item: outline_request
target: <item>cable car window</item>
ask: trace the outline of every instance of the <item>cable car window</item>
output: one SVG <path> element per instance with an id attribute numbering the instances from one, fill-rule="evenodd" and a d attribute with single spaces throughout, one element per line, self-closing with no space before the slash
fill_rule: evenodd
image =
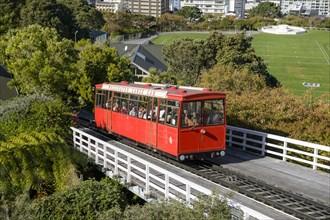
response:
<path id="1" fill-rule="evenodd" d="M 166 99 L 160 99 L 160 108 L 158 113 L 159 117 L 158 121 L 160 122 L 158 123 L 164 124 L 165 122 L 166 109 L 167 101 Z"/>
<path id="2" fill-rule="evenodd" d="M 142 96 L 141 95 L 140 100 L 138 103 L 138 117 L 142 119 L 147 119 L 148 105 L 148 103 L 149 97 Z"/>
<path id="3" fill-rule="evenodd" d="M 120 102 L 121 100 L 120 107 L 120 113 L 124 114 L 128 114 L 128 94 L 123 93 L 121 94 L 121 98 Z"/>
<path id="4" fill-rule="evenodd" d="M 96 98 L 95 105 L 98 107 L 102 107 L 103 100 L 102 102 L 102 100 L 104 95 L 102 90 L 96 90 Z"/>
<path id="5" fill-rule="evenodd" d="M 110 108 L 111 110 L 111 91 L 105 91 L 105 99 L 104 100 L 105 104 L 105 108 L 109 110 Z"/>
<path id="6" fill-rule="evenodd" d="M 176 127 L 178 123 L 178 115 L 180 104 L 180 102 L 179 101 L 169 100 L 168 101 L 166 108 L 166 113 L 165 117 L 166 121 L 166 125 L 174 126 Z"/>
<path id="7" fill-rule="evenodd" d="M 201 112 L 202 106 L 202 102 L 200 101 L 192 101 L 190 102 L 184 102 L 183 104 L 181 118 L 181 126 L 182 128 L 187 127 L 191 127 L 198 126 L 202 124 L 202 110 Z"/>
<path id="8" fill-rule="evenodd" d="M 131 95 L 129 96 L 128 105 L 128 113 L 129 115 L 134 117 L 138 117 L 138 104 L 139 96 L 135 95 Z"/>
<path id="9" fill-rule="evenodd" d="M 204 125 L 213 125 L 224 124 L 224 100 L 222 99 L 219 99 L 215 100 L 208 100 L 204 102 Z"/>

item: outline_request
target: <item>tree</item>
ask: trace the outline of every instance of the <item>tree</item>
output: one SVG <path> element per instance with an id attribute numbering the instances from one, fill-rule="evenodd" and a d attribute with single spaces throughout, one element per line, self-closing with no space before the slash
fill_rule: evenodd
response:
<path id="1" fill-rule="evenodd" d="M 113 35 L 130 34 L 145 32 L 150 32 L 153 27 L 154 27 L 155 23 L 155 18 L 151 16 L 142 15 L 134 14 L 126 12 L 119 12 L 115 13 L 109 12 L 104 12 L 103 15 L 105 20 L 105 24 L 103 29 Z"/>
<path id="2" fill-rule="evenodd" d="M 244 35 L 245 33 L 238 34 L 231 36 L 225 36 L 217 32 L 212 32 L 206 40 L 180 39 L 171 44 L 164 47 L 164 57 L 169 66 L 169 72 L 175 76 L 180 84 L 193 85 L 197 82 L 202 70 L 207 70 L 211 68 L 216 64 L 219 64 L 223 66 L 231 65 L 234 69 L 241 70 L 245 68 L 252 73 L 259 74 L 266 78 L 267 85 L 273 87 L 278 86 L 278 81 L 268 72 L 265 64 L 261 58 L 256 55 L 254 49 L 251 47 L 252 37 Z M 185 53 L 185 57 L 181 55 Z"/>
<path id="3" fill-rule="evenodd" d="M 257 92 L 267 87 L 265 77 L 258 74 L 251 73 L 248 69 L 244 68 L 239 70 L 229 65 L 222 65 L 218 64 L 206 71 L 203 71 L 200 77 L 199 83 L 197 85 L 201 87 L 211 88 L 214 91 L 230 91 L 236 94 L 240 94 L 243 92 Z"/>
<path id="4" fill-rule="evenodd" d="M 202 47 L 203 45 L 203 41 L 199 41 L 191 39 L 185 38 L 177 40 L 173 43 L 164 47 L 163 52 L 164 50 L 164 59 L 168 62 L 169 66 L 169 73 L 173 75 L 173 76 L 177 78 L 179 84 L 194 85 L 196 82 L 202 69 L 205 68 L 205 55 Z"/>
<path id="5" fill-rule="evenodd" d="M 19 25 L 20 18 L 19 13 L 22 6 L 24 2 L 24 0 L 0 0 L 0 35 L 7 32 L 9 29 L 18 27 Z"/>
<path id="6" fill-rule="evenodd" d="M 230 209 L 227 203 L 227 198 L 221 199 L 215 191 L 212 195 L 208 196 L 204 195 L 205 196 L 199 195 L 198 198 L 191 205 L 191 207 L 189 207 L 185 204 L 178 201 L 164 201 L 153 203 L 148 203 L 142 207 L 136 206 L 130 206 L 125 210 L 124 215 L 122 219 L 129 220 L 142 220 L 146 219 L 155 220 L 163 220 L 172 219 L 189 220 L 193 219 L 208 220 L 226 220 L 231 218 Z M 107 219 L 112 219 L 112 216 L 104 218 Z"/>
<path id="7" fill-rule="evenodd" d="M 281 11 L 281 7 L 272 2 L 263 2 L 261 3 L 249 10 L 249 17 L 259 16 L 263 17 L 274 18 L 279 18 L 282 16 Z"/>
<path id="8" fill-rule="evenodd" d="M 38 132 L 24 132 L 12 137 L 5 142 L 1 142 L 0 147 L 0 191 L 4 201 L 11 200 L 16 196 L 20 194 L 28 194 L 32 197 L 39 197 L 43 194 L 46 195 L 55 191 L 55 189 L 62 190 L 72 185 L 77 184 L 78 178 L 74 167 L 70 158 L 73 149 L 67 146 L 62 138 L 54 133 Z"/>
<path id="9" fill-rule="evenodd" d="M 184 17 L 188 22 L 193 23 L 197 21 L 202 17 L 202 13 L 200 9 L 198 7 L 194 6 L 185 6 L 176 12 L 176 15 L 179 15 Z"/>
<path id="10" fill-rule="evenodd" d="M 74 39 L 76 31 L 78 31 L 76 35 L 78 39 L 83 38 L 89 38 L 89 31 L 93 29 L 101 29 L 105 23 L 102 13 L 92 6 L 88 5 L 87 1 L 75 0 L 56 0 L 57 4 L 63 8 L 59 13 L 60 18 L 65 17 L 69 18 L 64 24 L 69 25 L 67 34 L 68 34 L 67 38 Z M 62 10 L 66 8 L 66 11 Z"/>
<path id="11" fill-rule="evenodd" d="M 50 196 L 34 201 L 26 207 L 21 207 L 21 210 L 18 210 L 13 213 L 13 219 L 25 219 L 26 214 L 32 219 L 61 219 L 65 217 L 65 219 L 105 219 L 102 215 L 97 218 L 97 214 L 110 210 L 118 210 L 119 215 L 129 203 L 127 195 L 126 195 L 122 185 L 116 181 L 105 177 L 102 181 L 95 181 L 94 179 L 86 180 L 76 186 L 60 192 L 57 192 Z"/>
<path id="12" fill-rule="evenodd" d="M 0 104 L 0 140 L 3 141 L 11 137 L 15 137 L 18 133 L 33 131 L 55 133 L 63 137 L 67 137 L 69 128 L 72 124 L 71 119 L 71 109 L 65 105 L 59 99 L 55 99 L 51 97 L 42 95 L 35 95 L 37 94 L 20 97 Z"/>
<path id="13" fill-rule="evenodd" d="M 25 28 L 18 30 L 17 33 L 13 32 L 8 34 L 8 42 L 4 42 L 5 62 L 6 69 L 14 75 L 14 80 L 12 80 L 11 85 L 15 85 L 18 89 L 20 93 L 28 94 L 39 93 L 46 93 L 53 94 L 67 100 L 68 94 L 69 77 L 72 73 L 72 64 L 76 62 L 77 58 L 77 51 L 75 51 L 73 42 L 66 39 L 60 40 L 56 30 L 51 28 L 43 28 L 38 25 L 32 25 Z"/>
<path id="14" fill-rule="evenodd" d="M 157 18 L 156 23 L 157 21 L 157 26 L 160 30 L 171 31 L 177 31 L 181 30 L 186 27 L 186 22 L 183 16 L 175 15 L 166 13 Z"/>
<path id="15" fill-rule="evenodd" d="M 57 14 L 58 7 L 56 1 L 57 0 L 27 0 L 26 3 L 25 8 L 24 6 L 21 10 L 22 26 L 28 26 L 32 24 L 38 24 L 44 27 L 51 27 L 56 28 L 60 26 L 61 24 L 62 26 L 61 21 Z"/>
<path id="16" fill-rule="evenodd" d="M 92 44 L 88 41 L 80 41 L 77 45 L 80 51 L 79 55 L 79 59 L 75 66 L 77 71 L 73 77 L 70 84 L 70 88 L 74 90 L 78 95 L 84 104 L 89 104 L 93 103 L 94 96 L 93 91 L 94 86 L 98 83 L 102 83 L 106 81 L 123 81 L 121 80 L 131 81 L 134 77 L 129 68 L 130 62 L 127 58 L 122 58 L 117 55 L 115 48 L 110 48 L 104 44 Z"/>
<path id="17" fill-rule="evenodd" d="M 52 1 L 44 0 L 27 0 L 25 5 L 21 8 L 21 21 L 23 27 L 34 24 L 38 24 L 44 27 L 55 28 L 60 36 L 73 40 L 77 30 L 78 38 L 84 37 L 87 38 L 89 37 L 89 31 L 92 29 L 98 29 L 102 27 L 104 23 L 101 12 L 98 11 L 94 8 L 88 5 L 86 1 L 76 0 L 50 0 Z"/>
<path id="18" fill-rule="evenodd" d="M 236 69 L 240 69 L 247 68 L 250 72 L 264 76 L 266 79 L 267 85 L 271 87 L 275 87 L 279 85 L 279 81 L 267 71 L 267 67 L 263 60 L 258 56 L 256 55 L 254 50 L 251 45 L 252 41 L 252 36 L 247 36 L 244 32 L 242 33 L 231 36 L 227 36 L 222 44 L 222 48 L 218 52 L 216 56 L 217 62 L 218 64 L 227 65 L 231 65 Z M 217 35 L 210 35 L 213 36 Z"/>
<path id="19" fill-rule="evenodd" d="M 172 85 L 176 85 L 177 83 L 177 79 L 171 74 L 167 72 L 162 72 L 158 71 L 154 68 L 149 70 L 149 75 L 146 77 L 142 78 L 142 80 L 143 82 L 154 83 L 168 84 Z"/>

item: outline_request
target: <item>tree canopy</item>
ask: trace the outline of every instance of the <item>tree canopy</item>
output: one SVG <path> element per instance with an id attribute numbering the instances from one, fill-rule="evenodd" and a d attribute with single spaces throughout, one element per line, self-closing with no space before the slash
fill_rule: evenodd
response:
<path id="1" fill-rule="evenodd" d="M 198 7 L 194 6 L 185 6 L 176 12 L 176 15 L 179 15 L 184 17 L 187 21 L 191 23 L 196 22 L 202 17 L 202 13 L 200 9 Z"/>
<path id="2" fill-rule="evenodd" d="M 80 41 L 78 43 L 79 57 L 78 61 L 75 65 L 76 70 L 75 74 L 72 78 L 70 87 L 76 92 L 80 99 L 85 103 L 93 103 L 94 98 L 93 91 L 94 86 L 98 83 L 102 83 L 106 81 L 116 82 L 124 80 L 127 81 L 133 81 L 134 76 L 129 68 L 130 62 L 127 58 L 118 56 L 115 49 L 111 48 L 104 44 L 93 44 L 88 41 Z"/>
<path id="3" fill-rule="evenodd" d="M 238 70 L 241 70 L 245 68 L 252 73 L 261 75 L 265 79 L 268 86 L 275 87 L 279 84 L 276 78 L 269 73 L 265 64 L 261 58 L 256 55 L 254 50 L 251 45 L 252 37 L 248 36 L 244 33 L 237 34 L 235 35 L 225 36 L 217 32 L 212 32 L 206 40 L 180 39 L 171 44 L 164 47 L 164 57 L 169 66 L 169 72 L 178 79 L 178 83 L 189 85 L 195 85 L 203 70 L 207 70 L 217 64 L 220 64 L 224 66 L 231 66 Z"/>
<path id="4" fill-rule="evenodd" d="M 2 61 L 5 65 L 8 71 L 14 75 L 11 85 L 16 86 L 16 87 L 20 93 L 28 94 L 37 93 L 47 93 L 62 97 L 66 97 L 69 83 L 69 77 L 72 71 L 71 65 L 77 61 L 77 52 L 74 48 L 73 42 L 65 39 L 61 40 L 55 29 L 49 28 L 44 28 L 38 25 L 32 25 L 21 29 L 16 32 L 10 32 L 7 36 L 8 41 L 5 42 L 4 49 L 5 59 L 7 60 Z"/>
<path id="5" fill-rule="evenodd" d="M 249 17 L 259 16 L 263 17 L 272 18 L 280 18 L 282 15 L 281 11 L 281 7 L 272 2 L 261 2 L 255 7 L 254 7 L 248 11 Z"/>

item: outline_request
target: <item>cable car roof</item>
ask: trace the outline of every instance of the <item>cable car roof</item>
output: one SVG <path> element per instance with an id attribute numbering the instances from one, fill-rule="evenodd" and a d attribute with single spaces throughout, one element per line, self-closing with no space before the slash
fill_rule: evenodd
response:
<path id="1" fill-rule="evenodd" d="M 160 98 L 167 98 L 168 95 L 173 96 L 187 97 L 191 96 L 200 95 L 220 95 L 225 96 L 226 94 L 222 92 L 218 92 L 212 91 L 208 88 L 191 87 L 185 86 L 181 86 L 162 84 L 147 83 L 139 82 L 130 83 L 125 81 L 118 83 L 107 83 L 107 82 L 100 84 L 96 85 L 97 89 L 107 90 L 126 93 L 146 96 L 150 96 Z"/>

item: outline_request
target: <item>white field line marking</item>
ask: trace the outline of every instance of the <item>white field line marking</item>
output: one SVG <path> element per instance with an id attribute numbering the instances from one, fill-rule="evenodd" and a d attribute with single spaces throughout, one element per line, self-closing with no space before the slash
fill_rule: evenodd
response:
<path id="1" fill-rule="evenodd" d="M 330 64 L 329 56 L 328 55 L 322 46 L 322 45 L 319 44 L 317 40 L 316 42 L 317 44 L 322 53 L 328 64 Z"/>
<path id="2" fill-rule="evenodd" d="M 319 65 L 323 66 L 327 68 L 329 66 L 323 62 L 310 62 L 304 61 L 303 64 L 311 66 Z M 289 62 L 291 61 L 286 61 L 288 62 L 281 62 L 281 64 L 286 64 L 290 65 L 290 64 L 294 65 L 298 63 L 295 61 Z M 269 64 L 272 63 L 272 64 L 277 63 L 273 60 L 267 59 L 269 60 L 263 60 Z"/>
<path id="3" fill-rule="evenodd" d="M 302 68 L 294 68 L 294 67 L 291 69 L 300 69 L 307 70 L 316 71 L 320 71 L 324 72 L 326 70 L 324 69 L 309 68 L 304 67 Z M 268 68 L 275 69 L 281 69 L 284 67 L 282 66 L 272 66 Z M 327 77 L 329 77 L 328 74 Z M 314 76 L 314 73 L 313 74 Z"/>
<path id="4" fill-rule="evenodd" d="M 323 61 L 323 58 L 308 57 L 306 56 L 290 56 L 276 55 L 270 55 L 273 57 L 290 58 L 294 57 L 292 58 L 297 58 L 297 57 L 305 59 L 322 59 Z M 263 54 L 261 55 L 259 54 L 260 57 L 265 56 L 269 56 L 269 54 Z"/>

